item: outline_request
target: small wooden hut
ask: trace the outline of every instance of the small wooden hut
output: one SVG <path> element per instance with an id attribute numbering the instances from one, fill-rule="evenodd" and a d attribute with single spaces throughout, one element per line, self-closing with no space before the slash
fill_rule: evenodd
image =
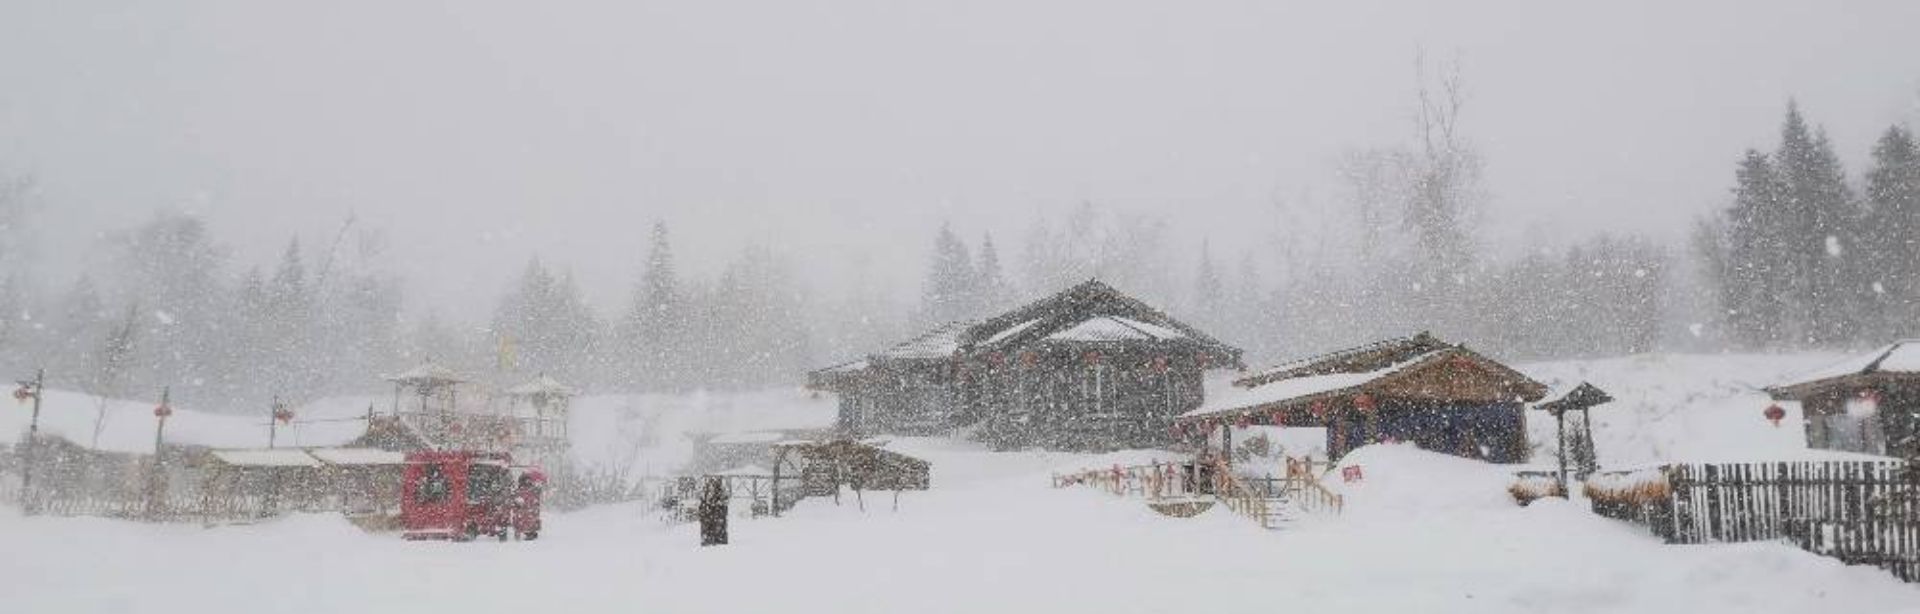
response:
<path id="1" fill-rule="evenodd" d="M 831 439 L 822 441 L 788 442 L 776 447 L 775 467 L 781 467 L 794 457 L 798 457 L 804 493 L 810 496 L 829 496 L 843 485 L 858 490 L 927 490 L 930 486 L 930 463 L 921 459 L 888 450 L 873 444 L 849 439 Z"/>
<path id="2" fill-rule="evenodd" d="M 1912 458 L 1920 454 L 1920 340 L 1903 340 L 1796 377 L 1790 381 L 1765 389 L 1774 400 L 1799 402 L 1803 410 L 1805 435 L 1809 448 L 1854 452 Z"/>
<path id="3" fill-rule="evenodd" d="M 1353 449 L 1375 442 L 1406 441 L 1434 451 L 1502 463 L 1525 462 L 1530 454 L 1525 435 L 1524 404 L 1544 398 L 1547 387 L 1506 366 L 1459 345 L 1449 344 L 1425 332 L 1286 363 L 1237 379 L 1230 390 L 1180 417 L 1176 426 L 1188 436 L 1201 436 L 1233 426 L 1270 425 L 1326 428 L 1326 453 L 1336 459 Z"/>
<path id="4" fill-rule="evenodd" d="M 840 395 L 839 429 L 850 437 L 877 434 L 926 434 L 976 426 L 974 436 L 1001 447 L 1037 446 L 1056 449 L 1107 449 L 1165 444 L 1172 419 L 1204 402 L 1203 373 L 1209 369 L 1241 367 L 1241 351 L 1097 280 L 983 320 L 949 323 L 862 359 L 816 371 L 809 376 L 809 387 Z"/>

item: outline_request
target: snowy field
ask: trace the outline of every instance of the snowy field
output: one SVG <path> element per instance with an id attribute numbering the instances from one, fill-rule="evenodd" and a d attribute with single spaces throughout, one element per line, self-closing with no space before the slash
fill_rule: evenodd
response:
<path id="1" fill-rule="evenodd" d="M 1348 490 L 1351 514 L 1268 533 L 1219 509 L 1194 519 L 1163 518 L 1136 502 L 1082 489 L 1049 489 L 1049 470 L 1107 463 L 1113 459 L 1052 454 L 992 454 L 941 441 L 905 440 L 896 445 L 934 461 L 937 490 L 903 495 L 895 512 L 891 495 L 870 495 L 863 513 L 852 501 L 811 500 L 781 520 L 735 521 L 732 546 L 699 549 L 694 527 L 663 525 L 650 510 L 630 506 L 601 508 L 552 518 L 546 539 L 525 543 L 405 543 L 392 536 L 363 534 L 335 517 L 297 517 L 263 525 L 209 530 L 180 526 L 156 527 L 102 520 L 6 517 L 0 524 L 0 598 L 11 612 L 660 612 L 1453 612 L 1920 612 L 1920 589 L 1900 584 L 1879 570 L 1847 567 L 1779 543 L 1670 548 L 1626 526 L 1559 502 L 1517 509 L 1497 490 L 1505 481 L 1499 469 L 1401 448 L 1357 451 L 1369 478 Z"/>
<path id="2" fill-rule="evenodd" d="M 1845 566 L 1780 543 L 1668 547 L 1636 527 L 1590 515 L 1582 506 L 1555 501 L 1517 508 L 1504 493 L 1512 469 L 1435 455 L 1402 446 L 1363 448 L 1345 461 L 1363 466 L 1364 482 L 1335 485 L 1349 500 L 1343 517 L 1303 519 L 1271 533 L 1220 509 L 1189 520 L 1162 517 L 1138 502 L 1084 489 L 1052 490 L 1050 473 L 1175 456 L 1146 450 L 1101 455 L 991 452 L 949 440 L 905 438 L 889 446 L 932 461 L 934 490 L 903 495 L 869 494 L 863 512 L 853 500 L 808 500 L 782 520 L 734 520 L 732 546 L 700 549 L 694 526 L 665 524 L 654 510 L 636 504 L 550 516 L 542 541 L 522 543 L 407 543 L 392 535 L 367 535 L 336 517 L 306 516 L 241 527 L 155 526 L 95 519 L 23 518 L 0 506 L 0 612 L 179 612 L 199 614 L 278 612 L 1274 612 L 1920 612 L 1920 591 L 1877 569 Z M 1819 368 L 1832 356 L 1656 356 L 1522 366 L 1558 386 L 1590 380 L 1621 399 L 1595 412 L 1601 461 L 1615 467 L 1668 460 L 1799 458 L 1819 455 L 1801 446 L 1795 414 L 1779 429 L 1759 417 L 1766 400 L 1756 389 L 1786 374 Z M 581 400 L 572 424 L 582 462 L 621 463 L 635 472 L 665 472 L 691 454 L 690 433 L 822 427 L 832 421 L 832 399 L 789 390 L 737 395 L 594 397 Z M 182 437 L 257 439 L 251 420 L 209 416 Z M 103 447 L 139 448 L 139 428 L 103 435 Z M 361 401 L 341 400 L 311 413 L 350 414 Z M 1535 415 L 1534 439 L 1550 433 L 1551 421 Z M 126 403 L 128 424 L 151 407 Z"/>

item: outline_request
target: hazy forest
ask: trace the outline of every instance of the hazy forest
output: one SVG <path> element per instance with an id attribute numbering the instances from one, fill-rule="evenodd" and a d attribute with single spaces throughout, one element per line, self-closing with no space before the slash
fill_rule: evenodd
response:
<path id="1" fill-rule="evenodd" d="M 37 274 L 46 246 L 35 244 L 37 214 L 62 205 L 40 197 L 32 176 L 14 175 L 0 194 L 0 289 L 0 367 L 19 375 L 44 366 L 51 384 L 116 397 L 143 397 L 169 384 L 183 401 L 216 410 L 254 412 L 275 396 L 293 399 L 385 390 L 376 376 L 429 360 L 499 382 L 540 371 L 605 393 L 792 386 L 811 369 L 873 351 L 936 323 L 991 314 L 1087 278 L 1100 278 L 1246 348 L 1253 364 L 1415 330 L 1430 330 L 1511 359 L 1591 357 L 1643 352 L 1854 347 L 1908 334 L 1920 316 L 1920 155 L 1910 129 L 1892 125 L 1876 143 L 1833 143 L 1819 122 L 1785 100 L 1774 148 L 1727 152 L 1726 195 L 1680 245 L 1640 236 L 1549 237 L 1521 251 L 1487 245 L 1480 231 L 1489 193 L 1470 127 L 1459 122 L 1466 99 L 1455 77 L 1423 86 L 1405 146 L 1344 152 L 1330 161 L 1334 194 L 1310 203 L 1276 202 L 1264 224 L 1274 229 L 1261 247 L 1228 252 L 1174 237 L 1206 235 L 1212 220 L 1115 212 L 1093 201 L 1031 220 L 1024 237 L 996 237 L 944 224 L 927 227 L 924 253 L 876 255 L 925 261 L 922 279 L 865 278 L 834 288 L 810 284 L 808 256 L 749 245 L 707 277 L 682 272 L 670 224 L 637 230 L 634 252 L 605 256 L 631 262 L 634 276 L 621 310 L 593 309 L 565 263 L 530 257 L 516 282 L 500 289 L 489 319 L 450 316 L 448 306 L 413 302 L 387 254 L 390 234 L 349 219 L 333 235 L 288 237 L 278 262 L 238 262 L 192 210 L 163 211 L 99 236 L 87 272 L 65 280 Z M 1869 167 L 1845 169 L 1836 149 L 1871 147 Z"/>

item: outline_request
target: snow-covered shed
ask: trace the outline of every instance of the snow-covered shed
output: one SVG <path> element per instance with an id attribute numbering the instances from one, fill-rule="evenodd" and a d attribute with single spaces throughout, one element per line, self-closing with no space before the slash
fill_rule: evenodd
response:
<path id="1" fill-rule="evenodd" d="M 1799 402 L 1802 406 L 1807 444 L 1811 448 L 1907 457 L 1920 456 L 1920 340 L 1902 340 L 1797 376 L 1786 382 L 1765 389 L 1774 400 Z"/>
<path id="2" fill-rule="evenodd" d="M 1177 426 L 1182 433 L 1200 435 L 1231 425 L 1266 425 L 1325 428 L 1326 452 L 1335 459 L 1362 445 L 1383 441 L 1409 441 L 1433 451 L 1503 463 L 1527 461 L 1524 404 L 1542 399 L 1548 387 L 1513 369 L 1459 345 L 1448 343 L 1425 332 L 1276 365 L 1234 380 L 1232 386 L 1178 419 Z"/>
<path id="3" fill-rule="evenodd" d="M 926 434 L 976 426 L 975 436 L 1002 447 L 1040 446 L 1058 449 L 1107 449 L 1166 443 L 1173 417 L 1203 404 L 1202 373 L 1211 368 L 1239 368 L 1243 352 L 1099 281 L 1092 280 L 987 319 L 944 324 L 914 338 L 862 358 L 810 373 L 808 387 L 840 395 L 839 429 L 854 436 L 881 433 Z"/>

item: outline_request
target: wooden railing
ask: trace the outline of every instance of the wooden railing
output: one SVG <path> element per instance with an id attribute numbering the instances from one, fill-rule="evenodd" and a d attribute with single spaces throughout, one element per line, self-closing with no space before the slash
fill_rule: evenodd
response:
<path id="1" fill-rule="evenodd" d="M 1091 469 L 1053 476 L 1053 487 L 1090 486 L 1117 496 L 1139 495 L 1150 502 L 1201 497 L 1216 498 L 1232 511 L 1270 528 L 1283 518 L 1286 506 L 1301 512 L 1317 514 L 1341 513 L 1344 499 L 1319 482 L 1317 467 L 1326 466 L 1323 462 L 1288 458 L 1285 477 L 1257 477 L 1236 475 L 1226 464 L 1162 463 L 1134 466 L 1115 466 L 1105 469 Z"/>

